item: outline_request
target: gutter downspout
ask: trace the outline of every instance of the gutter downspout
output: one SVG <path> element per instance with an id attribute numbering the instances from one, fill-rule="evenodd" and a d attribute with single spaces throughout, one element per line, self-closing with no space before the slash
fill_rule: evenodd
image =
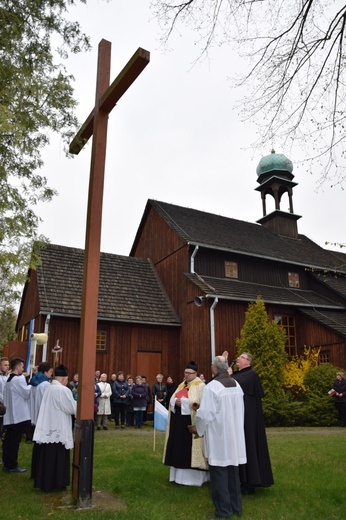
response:
<path id="1" fill-rule="evenodd" d="M 29 373 L 30 369 L 30 363 L 31 343 L 31 334 L 33 333 L 34 329 L 35 319 L 31 319 L 29 323 L 28 338 L 27 343 L 28 343 L 26 360 L 25 363 L 25 372 L 28 373 Z"/>
<path id="2" fill-rule="evenodd" d="M 49 313 L 46 317 L 45 323 L 44 332 L 49 338 L 49 329 L 50 319 L 51 315 Z M 47 344 L 46 342 L 43 346 L 42 355 L 42 361 L 45 362 L 47 361 Z"/>
<path id="3" fill-rule="evenodd" d="M 194 264 L 195 257 L 199 249 L 199 247 L 200 246 L 196 245 L 194 250 L 191 256 L 190 261 L 190 273 L 195 275 Z"/>
<path id="4" fill-rule="evenodd" d="M 215 297 L 212 305 L 210 308 L 210 333 L 211 353 L 211 359 L 212 361 L 215 357 L 215 329 L 214 310 L 215 308 L 218 303 L 218 297 Z"/>
<path id="5" fill-rule="evenodd" d="M 211 354 L 211 359 L 214 359 L 215 355 L 215 327 L 214 310 L 216 306 L 218 303 L 218 297 L 215 297 L 212 305 L 210 308 L 210 332 Z M 199 249 L 199 245 L 196 245 L 190 259 L 190 272 L 191 274 L 195 274 L 194 263 L 195 258 Z M 205 296 L 208 297 L 208 295 Z"/>

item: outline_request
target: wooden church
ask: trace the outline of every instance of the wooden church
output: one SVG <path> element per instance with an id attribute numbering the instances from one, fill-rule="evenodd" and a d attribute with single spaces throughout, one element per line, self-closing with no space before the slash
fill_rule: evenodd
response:
<path id="1" fill-rule="evenodd" d="M 262 159 L 257 167 L 258 183 L 256 190 L 261 194 L 263 215 L 255 224 L 148 199 L 129 257 L 102 253 L 101 258 L 98 329 L 95 345 L 97 353 L 97 369 L 110 374 L 119 370 L 147 375 L 150 383 L 154 382 L 156 373 L 161 372 L 180 381 L 185 363 L 192 358 L 198 362 L 200 372 L 209 374 L 211 358 L 227 348 L 232 359 L 235 355 L 235 339 L 239 337 L 248 305 L 260 296 L 265 303 L 268 315 L 286 330 L 287 338 L 287 351 L 290 356 L 301 353 L 305 345 L 320 347 L 320 362 L 346 367 L 346 255 L 322 248 L 298 232 L 298 216 L 293 211 L 293 165 L 286 156 L 274 152 Z M 17 322 L 19 340 L 25 341 L 33 324 L 36 332 L 49 331 L 47 358 L 53 356 L 52 349 L 58 339 L 62 348 L 62 361 L 73 371 L 77 369 L 77 352 L 82 290 L 83 250 L 49 244 L 42 252 L 42 264 L 30 274 L 25 286 Z M 273 212 L 267 212 L 268 197 L 274 204 Z M 288 199 L 289 212 L 281 210 L 284 200 L 286 208 Z M 36 356 L 45 355 L 43 346 Z"/>

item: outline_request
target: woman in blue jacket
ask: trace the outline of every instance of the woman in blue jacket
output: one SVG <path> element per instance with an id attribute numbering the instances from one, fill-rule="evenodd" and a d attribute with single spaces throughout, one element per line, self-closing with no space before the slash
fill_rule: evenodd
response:
<path id="1" fill-rule="evenodd" d="M 144 413 L 146 409 L 147 405 L 147 398 L 148 392 L 146 384 L 142 384 L 142 379 L 140 375 L 135 378 L 135 383 L 132 388 L 132 404 L 134 412 L 136 428 L 142 428 Z"/>
<path id="2" fill-rule="evenodd" d="M 121 422 L 121 428 L 125 428 L 126 418 L 126 411 L 130 393 L 130 389 L 123 372 L 119 371 L 116 375 L 116 378 L 112 386 L 112 398 L 114 405 L 114 412 L 115 428 L 118 429 L 119 427 L 119 422 Z"/>

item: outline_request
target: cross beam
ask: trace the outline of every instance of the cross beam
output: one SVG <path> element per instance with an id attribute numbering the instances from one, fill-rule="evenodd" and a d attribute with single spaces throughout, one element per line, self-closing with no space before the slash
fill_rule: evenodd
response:
<path id="1" fill-rule="evenodd" d="M 120 73 L 115 79 L 98 101 L 98 109 L 110 113 L 118 101 L 148 64 L 150 59 L 150 53 L 142 48 L 138 48 L 138 49 Z M 69 152 L 76 155 L 80 152 L 93 133 L 93 127 L 95 112 L 95 107 L 91 112 L 70 144 Z"/>
<path id="2" fill-rule="evenodd" d="M 102 39 L 99 46 L 95 104 L 94 108 L 71 143 L 70 148 L 71 153 L 78 154 L 93 134 L 86 229 L 83 286 L 78 358 L 78 372 L 79 376 L 77 417 L 75 424 L 75 442 L 73 466 L 72 492 L 73 498 L 79 508 L 91 507 L 92 491 L 93 451 L 94 435 L 94 382 L 96 359 L 96 347 L 100 259 L 100 252 L 104 179 L 108 116 L 114 106 L 149 62 L 150 53 L 140 48 L 110 86 L 110 76 L 111 43 Z"/>

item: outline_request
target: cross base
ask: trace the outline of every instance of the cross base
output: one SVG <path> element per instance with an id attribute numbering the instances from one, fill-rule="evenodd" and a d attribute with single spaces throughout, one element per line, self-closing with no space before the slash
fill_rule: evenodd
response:
<path id="1" fill-rule="evenodd" d="M 94 420 L 81 420 L 79 423 L 75 422 L 75 448 L 73 468 L 73 481 L 72 494 L 73 500 L 77 507 L 81 509 L 92 507 L 92 483 L 93 461 L 94 433 Z M 75 452 L 78 448 L 78 453 Z"/>

